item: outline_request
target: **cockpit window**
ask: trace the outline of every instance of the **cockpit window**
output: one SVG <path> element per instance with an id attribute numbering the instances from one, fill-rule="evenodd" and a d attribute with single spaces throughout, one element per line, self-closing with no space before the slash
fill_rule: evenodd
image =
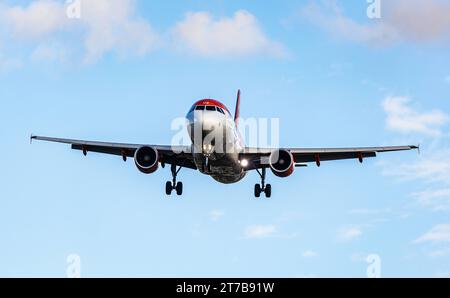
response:
<path id="1" fill-rule="evenodd" d="M 217 111 L 222 114 L 227 115 L 228 112 L 223 109 L 223 108 L 216 106 L 209 106 L 199 105 L 192 108 L 192 110 L 201 111 Z"/>

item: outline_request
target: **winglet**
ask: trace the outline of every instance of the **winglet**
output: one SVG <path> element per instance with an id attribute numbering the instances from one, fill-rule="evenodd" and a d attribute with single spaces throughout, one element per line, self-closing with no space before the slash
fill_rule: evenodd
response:
<path id="1" fill-rule="evenodd" d="M 420 144 L 417 145 L 417 149 L 419 156 L 421 153 Z"/>
<path id="2" fill-rule="evenodd" d="M 35 137 L 32 133 L 30 136 L 30 144 L 32 144 L 33 140 L 34 138 L 35 140 Z"/>
<path id="3" fill-rule="evenodd" d="M 240 103 L 241 91 L 239 90 L 238 89 L 237 98 L 235 112 L 235 116 L 234 120 L 237 128 L 238 124 L 240 115 Z"/>

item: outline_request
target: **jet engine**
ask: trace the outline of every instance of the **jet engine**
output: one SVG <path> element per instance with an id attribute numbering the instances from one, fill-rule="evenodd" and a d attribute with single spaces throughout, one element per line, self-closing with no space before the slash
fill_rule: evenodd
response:
<path id="1" fill-rule="evenodd" d="M 134 157 L 135 163 L 137 167 L 141 172 L 145 174 L 149 174 L 153 173 L 158 169 L 159 163 L 159 155 L 157 150 L 151 147 L 145 146 L 143 146 L 136 150 Z"/>
<path id="2" fill-rule="evenodd" d="M 293 156 L 289 151 L 285 150 L 278 150 L 280 151 L 275 151 L 271 154 L 269 162 L 270 167 L 272 171 L 276 176 L 284 178 L 289 176 L 294 172 L 295 164 L 294 158 Z"/>

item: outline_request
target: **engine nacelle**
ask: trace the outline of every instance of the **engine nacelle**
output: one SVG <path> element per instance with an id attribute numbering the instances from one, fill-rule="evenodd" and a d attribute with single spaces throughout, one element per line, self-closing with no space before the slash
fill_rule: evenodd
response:
<path id="1" fill-rule="evenodd" d="M 158 169 L 159 163 L 159 155 L 157 150 L 151 147 L 145 146 L 143 146 L 136 150 L 134 157 L 135 163 L 137 167 L 141 172 L 145 174 L 149 174 L 153 173 Z"/>
<path id="2" fill-rule="evenodd" d="M 295 167 L 295 163 L 293 155 L 288 151 L 284 150 L 278 150 L 280 151 L 275 151 L 271 154 L 269 162 L 270 163 L 270 167 L 272 171 L 276 176 L 284 178 L 290 176 L 294 171 Z"/>

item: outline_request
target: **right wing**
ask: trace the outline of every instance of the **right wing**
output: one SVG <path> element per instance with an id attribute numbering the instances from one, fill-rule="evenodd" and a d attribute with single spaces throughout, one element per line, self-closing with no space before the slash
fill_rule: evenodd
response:
<path id="1" fill-rule="evenodd" d="M 393 146 L 389 147 L 374 147 L 352 148 L 342 148 L 338 149 L 334 148 L 310 149 L 290 149 L 290 151 L 293 155 L 297 163 L 316 162 L 317 158 L 323 161 L 328 161 L 348 159 L 359 159 L 361 160 L 365 158 L 376 157 L 377 153 L 403 151 L 418 149 L 418 146 Z"/>
<path id="2" fill-rule="evenodd" d="M 136 150 L 143 146 L 148 146 L 157 150 L 161 158 L 161 163 L 174 164 L 188 168 L 197 169 L 192 159 L 191 148 L 190 146 L 166 146 L 158 145 L 136 144 L 115 143 L 68 139 L 56 138 L 40 136 L 31 136 L 31 141 L 35 140 L 53 142 L 71 145 L 71 148 L 75 150 L 81 150 L 85 155 L 89 152 L 93 152 L 113 155 L 122 156 L 125 161 L 127 156 L 133 158 Z"/>

